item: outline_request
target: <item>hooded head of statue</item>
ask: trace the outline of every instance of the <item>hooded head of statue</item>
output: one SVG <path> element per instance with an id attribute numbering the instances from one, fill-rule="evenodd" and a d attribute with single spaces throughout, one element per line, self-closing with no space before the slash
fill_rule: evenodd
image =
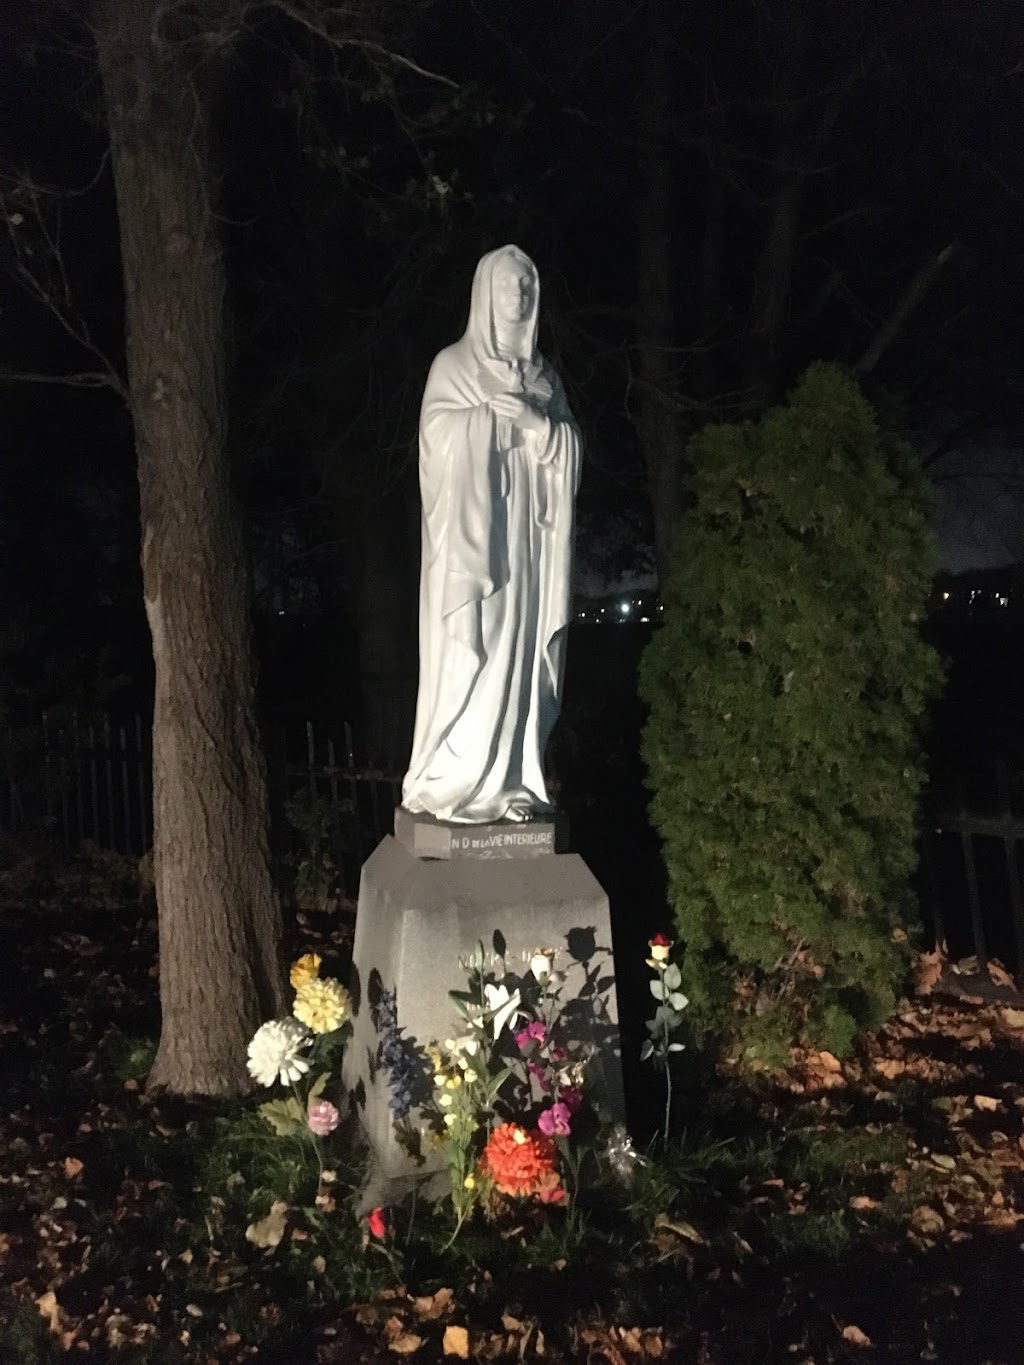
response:
<path id="1" fill-rule="evenodd" d="M 539 301 L 539 278 L 534 262 L 515 245 L 506 245 L 482 257 L 477 266 L 473 283 L 469 320 L 466 336 L 480 361 L 494 360 L 530 362 L 535 360 Z"/>

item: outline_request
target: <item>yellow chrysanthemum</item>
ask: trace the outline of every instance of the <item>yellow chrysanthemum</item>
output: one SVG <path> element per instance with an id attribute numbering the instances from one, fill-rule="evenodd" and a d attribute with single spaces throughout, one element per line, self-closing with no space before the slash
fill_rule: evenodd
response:
<path id="1" fill-rule="evenodd" d="M 290 971 L 290 982 L 293 988 L 297 990 L 307 982 L 317 979 L 321 963 L 321 957 L 314 953 L 307 953 L 294 962 Z"/>
<path id="2" fill-rule="evenodd" d="M 313 978 L 304 982 L 297 988 L 293 1014 L 313 1032 L 319 1034 L 331 1032 L 341 1027 L 351 1015 L 351 998 L 348 991 L 334 978 Z"/>

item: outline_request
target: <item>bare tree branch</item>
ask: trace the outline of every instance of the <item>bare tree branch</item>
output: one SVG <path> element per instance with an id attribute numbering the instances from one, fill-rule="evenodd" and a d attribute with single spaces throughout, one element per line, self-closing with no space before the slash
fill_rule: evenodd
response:
<path id="1" fill-rule="evenodd" d="M 356 48 L 411 71 L 421 77 L 453 89 L 459 89 L 457 82 L 437 72 L 426 69 L 405 54 L 397 52 L 355 30 L 355 12 L 348 7 L 321 3 L 317 0 L 266 0 L 262 7 L 274 8 L 333 48 Z"/>
<path id="2" fill-rule="evenodd" d="M 955 240 L 924 261 L 909 281 L 890 312 L 871 340 L 854 367 L 855 374 L 863 375 L 871 372 L 899 333 L 910 315 L 923 299 L 938 275 L 957 250 L 957 244 Z"/>
<path id="3" fill-rule="evenodd" d="M 113 383 L 109 374 L 104 371 L 83 372 L 68 374 L 52 374 L 12 371 L 0 369 L 0 383 L 34 383 L 93 389 L 107 388 L 117 393 L 119 397 L 127 401 L 127 396 L 123 385 Z"/>
<path id="4" fill-rule="evenodd" d="M 9 268 L 26 292 L 47 311 L 66 335 L 91 356 L 100 368 L 65 376 L 46 376 L 29 373 L 21 375 L 21 382 L 54 382 L 79 387 L 108 387 L 128 403 L 127 386 L 116 366 L 92 337 L 87 321 L 75 309 L 71 285 L 64 261 L 61 237 L 62 196 L 55 190 L 42 190 L 27 174 L 16 180 L 10 176 L 3 177 L 14 189 L 0 188 L 0 217 L 6 225 L 10 252 Z M 13 382 L 17 372 L 7 371 L 3 376 L 6 382 Z"/>

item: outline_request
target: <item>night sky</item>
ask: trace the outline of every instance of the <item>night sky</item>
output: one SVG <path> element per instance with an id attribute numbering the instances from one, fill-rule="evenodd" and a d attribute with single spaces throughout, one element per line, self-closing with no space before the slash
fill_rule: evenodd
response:
<path id="1" fill-rule="evenodd" d="M 449 0 L 389 7 L 388 43 L 441 81 L 359 48 L 331 51 L 268 5 L 255 8 L 224 60 L 213 140 L 229 283 L 232 435 L 241 475 L 259 611 L 345 613 L 361 498 L 389 499 L 388 525 L 407 528 L 394 553 L 415 566 L 415 426 L 430 357 L 462 331 L 473 264 L 484 250 L 513 239 L 537 259 L 542 279 L 542 344 L 564 376 L 588 443 L 579 557 L 588 581 L 612 581 L 649 563 L 649 513 L 635 431 L 637 160 L 653 136 L 671 176 L 673 313 L 684 435 L 707 420 L 755 414 L 743 405 L 753 285 L 785 156 L 806 153 L 780 350 L 767 393 L 776 399 L 813 358 L 856 361 L 924 260 L 951 243 L 953 254 L 865 382 L 871 398 L 920 447 L 936 480 L 941 566 L 955 571 L 1024 561 L 1024 249 L 1022 245 L 1024 16 L 1015 2 L 961 0 L 938 13 L 925 0 L 823 6 L 810 0 L 721 3 L 700 16 L 669 0 L 533 0 L 519 5 Z M 0 164 L 8 230 L 0 239 L 0 372 L 63 375 L 123 363 L 117 228 L 97 75 L 80 5 L 11 0 L 0 14 Z M 9 629 L 33 636 L 39 669 L 89 655 L 96 609 L 119 615 L 120 660 L 89 664 L 93 683 L 143 650 L 133 438 L 122 401 L 108 390 L 8 380 L 2 385 L 0 550 Z M 666 49 L 670 84 L 653 133 L 643 69 L 652 33 Z M 714 306 L 703 313 L 712 187 L 725 187 L 716 247 L 723 262 Z M 24 278 L 28 269 L 63 316 L 57 319 Z M 59 241 L 56 265 L 41 228 Z M 47 187 L 34 201 L 24 182 Z"/>

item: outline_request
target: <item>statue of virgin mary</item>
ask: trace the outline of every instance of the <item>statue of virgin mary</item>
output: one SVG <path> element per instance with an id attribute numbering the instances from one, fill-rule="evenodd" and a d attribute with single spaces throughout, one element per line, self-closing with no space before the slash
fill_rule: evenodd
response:
<path id="1" fill-rule="evenodd" d="M 422 556 L 419 611 L 420 671 L 412 757 L 403 785 L 403 806 L 447 821 L 470 823 L 527 819 L 553 810 L 543 775 L 543 753 L 560 707 L 571 596 L 575 496 L 580 476 L 581 438 L 557 376 L 536 348 L 540 280 L 533 262 L 516 246 L 506 246 L 481 258 L 474 276 L 468 325 L 463 337 L 436 356 L 424 388 L 419 431 L 419 469 L 422 499 Z"/>

